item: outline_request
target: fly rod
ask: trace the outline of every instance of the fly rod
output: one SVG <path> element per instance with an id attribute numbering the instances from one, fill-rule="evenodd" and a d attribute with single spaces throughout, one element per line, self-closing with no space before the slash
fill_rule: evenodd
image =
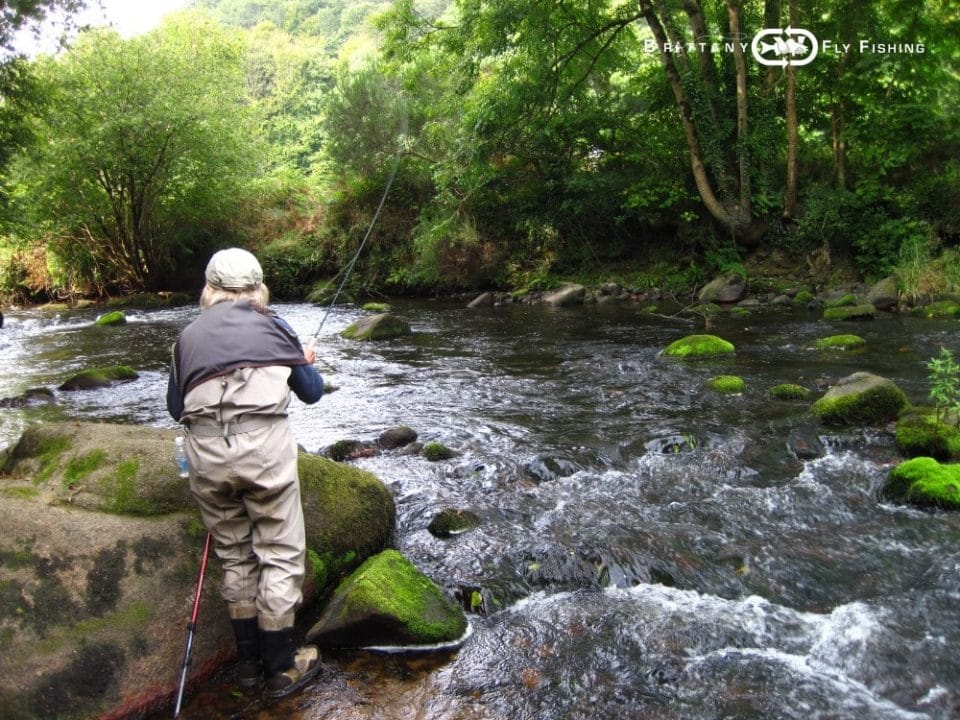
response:
<path id="1" fill-rule="evenodd" d="M 313 349 L 320 333 L 330 313 L 337 301 L 349 278 L 370 236 L 384 206 L 398 171 L 403 155 L 403 144 L 401 143 L 396 152 L 392 169 L 373 217 L 357 250 L 343 271 L 343 276 L 328 307 L 322 318 L 316 331 L 312 336 L 308 344 L 308 349 Z M 406 135 L 408 124 L 408 116 L 405 107 L 400 130 L 402 135 Z"/>
<path id="2" fill-rule="evenodd" d="M 186 685 L 187 673 L 191 660 L 194 638 L 196 634 L 198 613 L 211 542 L 211 535 L 208 531 L 205 541 L 198 582 L 195 595 L 191 619 L 187 627 L 188 631 L 185 653 L 181 671 L 178 692 L 176 698 L 173 718 L 178 718 L 180 714 Z"/>

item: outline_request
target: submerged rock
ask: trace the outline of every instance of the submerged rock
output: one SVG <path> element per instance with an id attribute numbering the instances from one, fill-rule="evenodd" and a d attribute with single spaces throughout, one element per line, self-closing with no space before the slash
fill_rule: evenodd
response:
<path id="1" fill-rule="evenodd" d="M 545 294 L 542 299 L 543 303 L 555 307 L 565 307 L 577 305 L 581 305 L 585 302 L 586 294 L 586 289 L 583 285 L 577 284 L 570 284 L 559 289 Z"/>
<path id="2" fill-rule="evenodd" d="M 826 424 L 833 425 L 844 425 L 855 424 L 866 425 L 883 423 L 896 419 L 899 413 L 907 404 L 906 395 L 893 381 L 867 372 L 857 372 L 840 380 L 837 384 L 830 388 L 825 395 L 814 403 L 811 408 L 812 414 Z"/>
<path id="3" fill-rule="evenodd" d="M 64 391 L 70 391 L 96 389 L 108 387 L 116 383 L 128 382 L 138 379 L 139 375 L 131 368 L 127 366 L 112 366 L 108 367 L 89 369 L 78 373 L 60 385 L 58 389 Z"/>
<path id="4" fill-rule="evenodd" d="M 833 349 L 842 350 L 859 348 L 865 346 L 866 342 L 862 337 L 851 334 L 845 334 L 841 335 L 834 335 L 819 339 L 814 343 L 814 347 L 819 350 L 828 350 Z"/>
<path id="5" fill-rule="evenodd" d="M 708 386 L 714 391 L 720 394 L 729 395 L 736 395 L 743 394 L 746 390 L 746 385 L 744 380 L 738 376 L 730 375 L 721 375 L 711 378 L 708 382 Z"/>
<path id="6" fill-rule="evenodd" d="M 126 324 L 127 320 L 124 312 L 119 310 L 115 310 L 105 313 L 96 319 L 95 324 L 99 326 L 109 326 Z"/>
<path id="7" fill-rule="evenodd" d="M 844 320 L 848 321 L 861 320 L 871 320 L 875 318 L 876 310 L 872 304 L 864 304 L 860 305 L 848 305 L 826 308 L 823 313 L 823 320 Z"/>
<path id="8" fill-rule="evenodd" d="M 479 525 L 479 517 L 471 511 L 460 509 L 446 509 L 435 515 L 428 526 L 428 530 L 434 537 L 447 538 L 461 534 L 475 528 Z"/>
<path id="9" fill-rule="evenodd" d="M 343 338 L 358 340 L 378 340 L 389 339 L 411 334 L 411 327 L 407 321 L 388 313 L 382 313 L 363 318 L 354 323 L 341 332 Z"/>

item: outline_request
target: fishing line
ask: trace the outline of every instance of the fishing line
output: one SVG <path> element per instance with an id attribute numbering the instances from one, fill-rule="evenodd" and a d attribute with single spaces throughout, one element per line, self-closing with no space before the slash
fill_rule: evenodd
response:
<path id="1" fill-rule="evenodd" d="M 310 341 L 311 346 L 315 343 L 328 317 L 347 282 L 368 240 L 384 206 L 398 171 L 403 155 L 404 144 L 401 140 L 396 153 L 393 166 L 376 211 L 357 250 L 343 272 L 343 276 L 329 305 Z M 400 136 L 405 138 L 408 128 L 408 112 L 405 104 L 401 119 Z"/>

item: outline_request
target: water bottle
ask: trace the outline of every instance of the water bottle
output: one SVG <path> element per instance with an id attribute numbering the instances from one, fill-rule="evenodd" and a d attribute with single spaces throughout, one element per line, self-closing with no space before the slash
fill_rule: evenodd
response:
<path id="1" fill-rule="evenodd" d="M 189 465 L 185 450 L 184 439 L 181 435 L 180 436 L 175 437 L 175 461 L 180 478 L 185 479 L 189 477 Z"/>

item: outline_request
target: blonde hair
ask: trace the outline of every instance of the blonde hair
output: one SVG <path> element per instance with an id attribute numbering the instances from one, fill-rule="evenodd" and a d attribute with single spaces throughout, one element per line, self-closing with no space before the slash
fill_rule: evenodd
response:
<path id="1" fill-rule="evenodd" d="M 221 302 L 234 302 L 245 300 L 255 307 L 265 307 L 269 302 L 269 291 L 266 285 L 262 283 L 255 288 L 240 290 L 233 290 L 214 287 L 208 283 L 203 288 L 200 298 L 200 309 L 206 309 Z"/>

